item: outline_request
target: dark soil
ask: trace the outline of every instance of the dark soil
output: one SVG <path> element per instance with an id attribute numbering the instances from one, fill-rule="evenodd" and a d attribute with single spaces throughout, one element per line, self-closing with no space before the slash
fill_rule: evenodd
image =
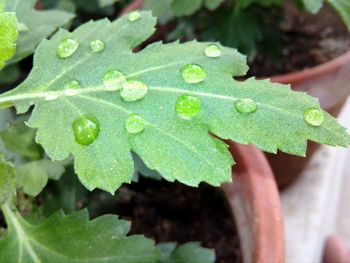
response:
<path id="1" fill-rule="evenodd" d="M 281 56 L 276 61 L 261 54 L 256 57 L 250 66 L 249 75 L 260 76 L 260 77 L 288 73 L 300 70 L 321 64 L 337 57 L 350 50 L 350 34 L 336 12 L 328 6 L 323 8 L 320 12 L 315 15 L 297 10 L 294 5 L 289 3 L 285 8 L 286 17 L 284 23 L 280 27 L 283 48 Z"/>
<path id="2" fill-rule="evenodd" d="M 209 248 L 214 248 L 217 258 L 217 262 L 224 263 L 235 263 L 242 262 L 238 235 L 232 218 L 222 193 L 219 188 L 214 188 L 203 184 L 198 188 L 191 188 L 178 183 L 169 183 L 164 181 L 160 181 L 141 179 L 141 183 L 124 186 L 116 194 L 118 201 L 116 205 L 116 213 L 125 219 L 132 221 L 132 225 L 131 234 L 143 234 L 159 242 L 176 241 L 180 244 L 192 241 L 200 241 L 203 246 Z"/>

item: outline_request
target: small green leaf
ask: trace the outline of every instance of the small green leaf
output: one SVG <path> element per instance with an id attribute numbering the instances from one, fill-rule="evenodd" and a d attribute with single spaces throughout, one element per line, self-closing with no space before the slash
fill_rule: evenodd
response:
<path id="1" fill-rule="evenodd" d="M 100 9 L 101 8 L 106 7 L 112 5 L 117 2 L 121 0 L 98 0 L 99 4 Z"/>
<path id="2" fill-rule="evenodd" d="M 51 162 L 53 161 L 43 159 L 43 160 L 29 162 L 29 163 L 22 164 L 16 167 L 17 181 L 17 187 L 22 188 L 25 193 L 29 195 L 34 196 L 38 195 L 43 189 L 46 186 L 48 179 L 58 180 L 65 170 L 64 166 L 59 162 Z"/>
<path id="3" fill-rule="evenodd" d="M 17 43 L 17 50 L 14 58 L 12 58 L 8 63 L 13 63 L 18 61 L 28 56 L 33 53 L 36 47 L 43 39 L 47 37 L 51 34 L 59 27 L 64 25 L 74 17 L 74 15 L 66 12 L 54 10 L 50 10 L 40 11 L 34 9 L 34 6 L 37 1 L 35 0 L 5 0 L 5 11 L 15 12 L 19 23 L 24 24 L 26 27 L 28 29 L 20 33 Z"/>
<path id="4" fill-rule="evenodd" d="M 224 0 L 204 0 L 205 6 L 210 10 L 214 10 L 219 7 Z"/>
<path id="5" fill-rule="evenodd" d="M 344 23 L 347 27 L 350 32 L 350 1 L 348 0 L 327 0 L 327 1 L 338 13 L 342 19 Z"/>
<path id="6" fill-rule="evenodd" d="M 323 0 L 302 0 L 303 3 L 306 10 L 314 14 L 316 13 L 322 8 L 323 4 Z"/>
<path id="7" fill-rule="evenodd" d="M 176 16 L 184 16 L 191 15 L 197 11 L 198 10 L 199 10 L 202 5 L 202 0 L 190 0 L 192 1 L 184 0 L 173 0 L 171 4 L 171 7 L 173 11 Z"/>
<path id="8" fill-rule="evenodd" d="M 11 12 L 7 12 L 3 13 L 0 9 L 0 71 L 5 65 L 5 61 L 6 61 L 13 57 L 16 51 L 16 41 L 18 36 L 17 21 L 15 13 Z M 2 9 L 4 7 L 2 5 L 1 9 Z"/>
<path id="9" fill-rule="evenodd" d="M 176 248 L 176 243 L 162 243 L 158 245 L 161 251 L 161 258 L 159 263 L 215 263 L 215 254 L 214 250 L 201 247 L 200 243 L 194 242 L 188 242 Z"/>
<path id="10" fill-rule="evenodd" d="M 12 202 L 16 194 L 16 183 L 15 171 L 13 165 L 9 162 L 7 162 L 2 154 L 0 156 L 0 205 L 1 205 L 6 202 Z"/>
<path id="11" fill-rule="evenodd" d="M 5 129 L 0 132 L 0 136 L 6 148 L 14 153 L 18 154 L 30 160 L 35 160 L 39 159 L 42 155 L 42 150 L 40 146 L 35 143 L 35 130 L 25 125 L 24 120 L 17 120 L 11 124 Z"/>
<path id="12" fill-rule="evenodd" d="M 16 262 L 20 263 L 33 262 L 77 263 L 84 262 L 89 263 L 110 262 L 133 263 L 156 263 L 160 255 L 158 249 L 154 246 L 154 242 L 142 236 L 126 236 L 130 226 L 126 221 L 118 219 L 117 216 L 109 215 L 105 215 L 91 221 L 88 220 L 88 216 L 85 210 L 65 216 L 62 212 L 58 212 L 42 222 L 38 224 L 31 224 L 23 219 L 18 212 L 13 212 L 7 205 L 3 205 L 2 207 L 8 227 L 7 233 L 0 242 L 0 262 Z"/>
<path id="13" fill-rule="evenodd" d="M 83 184 L 89 189 L 99 188 L 112 192 L 122 184 L 132 180 L 134 167 L 131 152 L 135 152 L 151 170 L 156 170 L 168 181 L 176 180 L 191 186 L 196 186 L 203 181 L 215 186 L 231 180 L 232 157 L 224 143 L 208 134 L 212 133 L 221 138 L 234 140 L 240 143 L 253 144 L 268 152 L 282 151 L 304 156 L 307 140 L 333 145 L 348 146 L 350 137 L 334 118 L 322 111 L 325 119 L 319 127 L 310 126 L 304 119 L 304 112 L 310 108 L 320 109 L 315 99 L 302 93 L 293 92 L 286 86 L 252 78 L 245 81 L 237 81 L 231 76 L 243 76 L 247 70 L 245 58 L 235 50 L 220 46 L 221 57 L 207 57 L 204 52 L 209 43 L 188 42 L 181 44 L 177 42 L 168 44 L 154 43 L 136 54 L 131 51 L 154 32 L 155 19 L 147 12 L 141 12 L 141 18 L 131 22 L 126 15 L 112 23 L 107 20 L 86 23 L 71 33 L 61 30 L 50 39 L 42 42 L 35 55 L 33 69 L 27 80 L 15 89 L 0 96 L 0 103 L 14 102 L 19 114 L 26 112 L 32 104 L 36 106 L 27 125 L 38 129 L 36 141 L 42 145 L 51 160 L 63 160 L 71 153 L 74 157 L 75 170 Z M 79 46 L 69 58 L 57 57 L 57 49 L 62 40 L 69 38 L 78 42 Z M 129 133 L 124 124 L 132 113 L 142 117 L 145 127 L 137 133 Z M 98 39 L 106 44 L 103 52 L 95 53 L 91 51 L 90 42 Z M 66 86 L 73 79 L 79 81 L 80 86 L 67 92 Z M 118 72 L 116 81 L 104 81 L 106 73 Z M 135 95 L 138 100 L 129 102 L 123 96 L 127 90 L 129 95 Z M 177 103 L 184 96 L 192 98 L 181 103 L 180 112 Z M 190 68 L 184 79 L 183 68 Z M 140 83 L 133 87 L 129 83 Z M 142 100 L 139 95 L 142 86 Z"/>

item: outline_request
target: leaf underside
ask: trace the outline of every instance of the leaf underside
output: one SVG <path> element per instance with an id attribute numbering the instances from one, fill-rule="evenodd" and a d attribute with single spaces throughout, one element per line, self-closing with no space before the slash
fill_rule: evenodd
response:
<path id="1" fill-rule="evenodd" d="M 117 216 L 109 215 L 105 215 L 91 221 L 89 221 L 87 213 L 85 210 L 68 215 L 64 215 L 63 212 L 58 212 L 42 222 L 34 225 L 27 222 L 17 213 L 12 212 L 9 207 L 2 207 L 9 227 L 7 233 L 0 242 L 0 262 L 17 262 L 21 263 L 38 262 L 72 263 L 77 262 L 94 263 L 105 262 L 128 263 L 156 263 L 159 256 L 158 250 L 155 246 L 153 241 L 138 235 L 130 236 L 126 236 L 130 228 L 130 224 L 123 220 L 119 220 Z"/>
<path id="2" fill-rule="evenodd" d="M 303 93 L 292 92 L 288 86 L 273 84 L 266 80 L 256 80 L 252 78 L 245 81 L 237 81 L 231 76 L 243 76 L 247 70 L 245 58 L 234 49 L 222 47 L 222 55 L 218 58 L 208 58 L 202 53 L 208 43 L 189 42 L 181 44 L 177 42 L 168 44 L 157 43 L 150 45 L 138 53 L 131 51 L 153 33 L 156 21 L 149 12 L 141 12 L 141 19 L 130 23 L 127 15 L 111 23 L 106 19 L 82 25 L 72 33 L 61 30 L 49 40 L 44 40 L 37 49 L 34 60 L 34 67 L 28 79 L 14 90 L 0 96 L 0 103 L 14 102 L 19 114 L 28 111 L 30 105 L 35 105 L 28 125 L 38 129 L 36 140 L 43 146 L 48 156 L 54 160 L 63 160 L 71 153 L 75 159 L 75 169 L 82 183 L 89 189 L 99 188 L 112 192 L 123 183 L 132 181 L 133 163 L 131 152 L 135 152 L 151 170 L 156 170 L 166 179 L 171 181 L 177 180 L 193 187 L 203 181 L 216 186 L 231 180 L 231 167 L 233 160 L 224 143 L 208 134 L 209 132 L 223 139 L 229 139 L 246 144 L 251 143 L 268 152 L 282 151 L 304 156 L 307 140 L 333 145 L 345 146 L 349 144 L 349 136 L 336 120 L 326 113 L 324 123 L 319 127 L 312 127 L 303 120 L 304 111 L 311 107 L 319 108 L 317 100 Z M 121 99 L 119 91 L 108 90 L 103 84 L 102 79 L 105 72 L 110 69 L 115 69 L 124 73 L 128 79 L 142 81 L 148 85 L 148 93 L 141 101 L 126 102 Z M 100 134 L 94 142 L 87 146 L 80 145 L 75 140 L 72 124 L 79 117 L 86 114 L 94 116 L 100 124 Z M 175 105 L 177 98 L 184 94 L 189 94 L 201 99 L 202 107 L 200 114 L 191 120 L 182 119 L 176 114 Z M 189 63 L 200 64 L 208 75 L 202 83 L 188 84 L 182 78 L 180 70 Z M 68 59 L 59 59 L 55 53 L 60 40 L 70 37 L 80 42 L 78 50 Z M 145 118 L 145 130 L 138 134 L 128 134 L 124 127 L 125 119 L 134 112 Z M 247 98 L 254 100 L 258 109 L 252 113 L 239 113 L 234 106 L 235 101 Z M 75 96 L 65 96 L 64 87 L 72 78 L 82 83 Z M 98 39 L 104 41 L 106 47 L 101 53 L 91 53 L 89 42 Z M 46 101 L 45 97 L 49 94 L 58 96 L 57 100 Z"/>

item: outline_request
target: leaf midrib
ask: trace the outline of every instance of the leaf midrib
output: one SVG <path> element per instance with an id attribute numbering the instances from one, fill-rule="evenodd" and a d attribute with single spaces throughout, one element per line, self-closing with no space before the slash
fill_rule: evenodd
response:
<path id="1" fill-rule="evenodd" d="M 208 161 L 206 157 L 202 154 L 197 151 L 190 146 L 186 144 L 182 141 L 176 137 L 168 133 L 164 130 L 158 127 L 145 119 L 145 124 L 157 130 L 163 134 L 171 139 L 172 139 L 181 144 L 186 148 L 193 152 L 194 153 L 202 159 L 204 159 L 207 164 L 211 167 L 212 167 L 214 171 L 217 170 L 221 173 L 221 169 L 217 169 L 219 168 L 216 163 L 214 164 Z M 126 109 L 122 107 L 104 100 L 89 96 L 80 96 L 80 98 L 90 100 L 113 108 L 125 113 L 127 116 L 133 113 L 133 112 Z M 78 112 L 81 115 L 83 115 L 77 107 L 73 104 Z M 69 104 L 72 104 L 70 101 Z"/>

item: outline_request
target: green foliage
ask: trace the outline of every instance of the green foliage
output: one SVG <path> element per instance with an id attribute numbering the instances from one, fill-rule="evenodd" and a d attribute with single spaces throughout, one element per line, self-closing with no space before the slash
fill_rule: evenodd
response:
<path id="1" fill-rule="evenodd" d="M 77 212 L 66 216 L 62 212 L 58 212 L 42 222 L 38 224 L 30 224 L 21 217 L 18 212 L 13 212 L 7 205 L 3 205 L 2 207 L 8 226 L 7 233 L 0 242 L 0 261 L 3 262 L 70 262 L 94 262 L 92 263 L 105 262 L 142 263 L 148 263 L 157 262 L 159 255 L 158 249 L 154 245 L 153 241 L 137 235 L 133 236 L 126 236 L 130 228 L 130 224 L 116 216 L 110 215 L 105 215 L 91 221 L 88 220 L 88 216 L 86 211 Z"/>
<path id="2" fill-rule="evenodd" d="M 142 12 L 139 20 L 130 23 L 127 15 L 111 23 L 107 20 L 87 23 L 70 33 L 62 29 L 48 41 L 44 41 L 39 47 L 35 55 L 34 67 L 28 79 L 18 87 L 0 97 L 0 102 L 5 104 L 14 103 L 19 114 L 26 112 L 32 104 L 36 106 L 28 123 L 31 127 L 38 129 L 36 140 L 42 145 L 52 160 L 63 160 L 71 153 L 75 158 L 75 169 L 82 183 L 89 189 L 99 188 L 112 192 L 123 183 L 132 181 L 133 172 L 133 162 L 130 151 L 136 152 L 150 169 L 156 170 L 166 179 L 170 181 L 178 180 L 188 185 L 195 186 L 203 181 L 215 185 L 231 180 L 231 166 L 233 162 L 226 145 L 219 140 L 208 135 L 208 131 L 224 139 L 231 139 L 241 143 L 251 143 L 268 152 L 282 151 L 293 154 L 304 155 L 307 140 L 334 145 L 348 146 L 350 138 L 344 129 L 330 116 L 324 112 L 324 122 L 319 128 L 307 124 L 304 119 L 304 112 L 310 108 L 319 108 L 317 101 L 303 93 L 292 92 L 289 87 L 278 84 L 273 84 L 266 80 L 259 81 L 252 78 L 242 82 L 234 80 L 231 76 L 243 76 L 247 69 L 244 57 L 232 49 L 221 47 L 222 53 L 221 57 L 213 58 L 206 57 L 203 52 L 208 43 L 188 42 L 181 45 L 177 42 L 165 45 L 156 43 L 135 54 L 131 51 L 154 32 L 155 19 L 147 12 Z M 123 78 L 112 87 L 103 84 L 103 77 L 111 68 L 124 73 L 127 79 L 140 81 L 149 88 L 142 100 L 132 102 L 123 100 L 117 90 L 123 87 Z M 186 93 L 201 100 L 200 114 L 191 120 L 180 118 L 175 111 L 175 105 L 178 98 Z M 94 120 L 94 140 L 88 145 L 77 144 L 72 123 L 92 115 L 88 123 Z M 186 83 L 179 72 L 185 66 L 192 63 L 201 65 L 205 72 L 205 80 L 195 84 Z M 145 124 L 145 130 L 138 134 L 129 134 L 124 127 L 124 123 L 128 116 L 135 113 L 141 115 Z M 79 43 L 78 49 L 68 58 L 62 59 L 57 56 L 57 48 L 62 39 L 72 38 Z M 249 99 L 255 103 L 257 110 L 248 114 L 239 112 L 234 105 L 240 99 Z M 100 53 L 91 52 L 89 43 L 97 39 L 104 41 L 106 48 Z M 72 79 L 78 80 L 81 86 L 74 90 L 74 94 L 66 92 L 66 86 Z"/>
<path id="3" fill-rule="evenodd" d="M 180 246 L 176 248 L 176 243 L 163 243 L 158 246 L 162 252 L 161 257 L 159 263 L 215 263 L 215 253 L 213 250 L 201 247 L 199 243 L 195 242 L 190 242 Z"/>
<path id="4" fill-rule="evenodd" d="M 34 196 L 38 195 L 43 189 L 46 185 L 49 179 L 58 180 L 65 170 L 65 168 L 63 164 L 59 162 L 53 162 L 49 160 L 42 159 L 38 161 L 34 161 L 19 165 L 16 167 L 17 181 L 17 187 L 22 188 L 25 193 L 29 195 Z"/>
<path id="5" fill-rule="evenodd" d="M 0 3 L 0 59 L 0 70 L 5 66 L 5 62 L 11 58 L 12 57 L 13 57 L 16 51 L 16 42 L 18 35 L 17 23 L 17 19 L 15 13 L 11 12 L 3 12 L 4 3 Z"/>
<path id="6" fill-rule="evenodd" d="M 165 0 L 161 1 L 157 0 L 145 0 L 143 5 L 144 10 L 151 10 L 155 16 L 157 16 L 160 20 L 163 23 L 167 22 L 175 16 L 188 16 L 193 14 L 197 11 L 203 6 L 204 6 L 210 10 L 213 10 L 219 7 L 219 5 L 225 0 L 194 0 L 190 1 L 184 0 Z"/>
<path id="7" fill-rule="evenodd" d="M 24 123 L 23 119 L 19 119 L 10 124 L 10 125 L 0 132 L 0 136 L 2 141 L 4 145 L 8 150 L 25 158 L 31 160 L 39 160 L 42 156 L 42 150 L 40 146 L 35 143 L 35 130 L 28 127 Z"/>
<path id="8" fill-rule="evenodd" d="M 49 36 L 59 27 L 64 25 L 75 16 L 72 14 L 61 11 L 51 10 L 39 11 L 34 9 L 34 6 L 37 0 L 5 0 L 5 10 L 11 12 L 15 12 L 19 23 L 22 24 L 22 28 L 26 30 L 21 32 L 17 41 L 17 50 L 15 56 L 11 59 L 9 63 L 13 63 L 18 61 L 28 56 L 33 53 L 37 45 L 45 38 Z"/>
<path id="9" fill-rule="evenodd" d="M 327 0 L 328 3 L 338 12 L 344 23 L 347 27 L 350 32 L 350 1 L 346 0 Z"/>
<path id="10" fill-rule="evenodd" d="M 16 190 L 15 185 L 16 181 L 15 172 L 13 165 L 9 162 L 6 161 L 3 155 L 0 155 L 0 205 L 1 205 L 6 202 L 12 202 L 16 194 Z"/>

